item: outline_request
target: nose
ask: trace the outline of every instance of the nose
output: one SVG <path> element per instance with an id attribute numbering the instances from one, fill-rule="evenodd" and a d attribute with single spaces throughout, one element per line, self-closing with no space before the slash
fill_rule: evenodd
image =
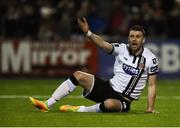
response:
<path id="1" fill-rule="evenodd" d="M 137 40 L 136 39 L 134 36 L 132 39 L 133 42 Z"/>

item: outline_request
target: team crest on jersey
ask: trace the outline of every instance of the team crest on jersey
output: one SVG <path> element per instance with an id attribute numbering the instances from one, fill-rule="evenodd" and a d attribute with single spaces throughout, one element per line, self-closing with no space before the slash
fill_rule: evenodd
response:
<path id="1" fill-rule="evenodd" d="M 139 69 L 126 64 L 123 64 L 122 67 L 124 71 L 125 72 L 130 75 L 135 76 L 139 74 Z"/>
<path id="2" fill-rule="evenodd" d="M 145 67 L 144 63 L 140 63 L 139 66 L 140 69 L 144 69 Z"/>

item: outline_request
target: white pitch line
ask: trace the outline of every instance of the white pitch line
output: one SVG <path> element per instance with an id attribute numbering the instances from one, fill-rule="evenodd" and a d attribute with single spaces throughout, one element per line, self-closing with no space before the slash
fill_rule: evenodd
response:
<path id="1" fill-rule="evenodd" d="M 30 97 L 39 98 L 48 98 L 51 96 L 47 95 L 30 95 L 32 96 L 28 95 L 0 95 L 0 99 L 25 99 Z M 81 98 L 84 96 L 69 96 L 66 98 L 78 98 L 76 99 Z"/>
<path id="2" fill-rule="evenodd" d="M 30 95 L 0 95 L 0 99 L 25 99 L 30 97 Z M 157 99 L 169 100 L 172 99 L 180 100 L 180 96 L 157 96 Z M 48 98 L 51 96 L 47 95 L 32 95 L 32 97 L 39 98 Z M 71 98 L 79 99 L 84 97 L 82 96 L 68 96 L 65 98 L 68 98 L 73 99 Z M 147 97 L 143 96 L 139 99 L 147 99 Z"/>

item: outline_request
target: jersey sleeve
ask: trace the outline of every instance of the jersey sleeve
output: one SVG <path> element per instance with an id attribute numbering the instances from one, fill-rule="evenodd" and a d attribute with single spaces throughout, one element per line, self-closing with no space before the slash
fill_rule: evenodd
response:
<path id="1" fill-rule="evenodd" d="M 150 60 L 149 59 L 150 63 L 149 61 L 148 75 L 153 75 L 158 73 L 159 69 L 158 61 L 155 55 L 153 55 L 149 58 Z"/>
<path id="2" fill-rule="evenodd" d="M 113 43 L 111 44 L 113 47 L 113 48 L 110 54 L 114 55 L 115 56 L 116 56 L 122 52 L 124 48 L 123 46 L 126 44 Z"/>

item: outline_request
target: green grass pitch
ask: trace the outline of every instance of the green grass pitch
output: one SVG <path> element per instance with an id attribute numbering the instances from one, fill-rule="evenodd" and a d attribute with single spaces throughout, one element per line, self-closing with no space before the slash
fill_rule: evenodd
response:
<path id="1" fill-rule="evenodd" d="M 143 92 L 141 99 L 137 102 L 133 102 L 131 108 L 130 112 L 126 113 L 76 113 L 70 112 L 66 113 L 62 113 L 58 111 L 59 106 L 64 104 L 79 105 L 92 105 L 95 103 L 80 97 L 82 89 L 78 88 L 69 96 L 65 98 L 60 101 L 52 108 L 50 112 L 43 113 L 34 108 L 30 103 L 28 99 L 29 96 L 33 96 L 38 97 L 43 100 L 48 98 L 63 80 L 64 79 L 17 79 L 19 80 L 11 79 L 1 79 L 0 82 L 0 127 L 9 127 L 13 126 L 22 127 L 20 126 L 26 127 L 30 126 L 43 127 L 55 126 L 64 127 L 69 127 L 73 126 L 80 127 L 104 127 L 102 126 L 111 127 L 129 127 L 133 126 L 154 127 L 175 127 L 173 126 L 180 127 L 180 80 L 158 80 L 158 90 L 156 104 L 156 109 L 161 113 L 157 114 L 148 114 L 144 112 L 146 107 L 146 103 L 147 87 Z"/>

